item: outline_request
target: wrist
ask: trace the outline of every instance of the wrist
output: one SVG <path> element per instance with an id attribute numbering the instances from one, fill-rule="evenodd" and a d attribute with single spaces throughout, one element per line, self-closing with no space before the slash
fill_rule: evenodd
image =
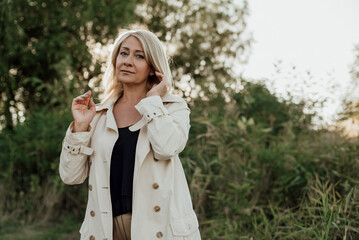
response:
<path id="1" fill-rule="evenodd" d="M 88 131 L 89 125 L 87 124 L 83 124 L 74 122 L 72 131 L 73 133 L 80 132 L 84 132 Z"/>

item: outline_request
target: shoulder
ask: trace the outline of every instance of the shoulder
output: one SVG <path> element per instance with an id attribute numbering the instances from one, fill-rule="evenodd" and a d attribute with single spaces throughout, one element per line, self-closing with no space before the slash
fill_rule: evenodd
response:
<path id="1" fill-rule="evenodd" d="M 177 95 L 169 93 L 168 93 L 163 97 L 162 98 L 163 103 L 183 103 L 181 104 L 185 103 L 186 104 L 185 100 L 181 97 Z"/>
<path id="2" fill-rule="evenodd" d="M 189 108 L 185 100 L 180 96 L 168 93 L 162 99 L 162 101 L 165 107 L 170 112 L 174 112 L 180 110 L 185 110 L 183 109 L 189 110 Z"/>

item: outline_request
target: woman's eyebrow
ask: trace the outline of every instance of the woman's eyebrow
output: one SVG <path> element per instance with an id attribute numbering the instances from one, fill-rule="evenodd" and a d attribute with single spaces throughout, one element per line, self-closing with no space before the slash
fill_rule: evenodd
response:
<path id="1" fill-rule="evenodd" d="M 123 48 L 128 51 L 131 50 L 127 47 L 120 47 Z M 142 50 L 135 50 L 135 52 L 145 52 Z"/>

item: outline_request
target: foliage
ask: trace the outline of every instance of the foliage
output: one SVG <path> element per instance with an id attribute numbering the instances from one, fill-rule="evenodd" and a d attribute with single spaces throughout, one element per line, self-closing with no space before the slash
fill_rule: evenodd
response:
<path id="1" fill-rule="evenodd" d="M 355 239 L 358 235 L 359 210 L 358 205 L 358 173 L 359 139 L 348 139 L 341 137 L 340 133 L 323 130 L 313 130 L 308 123 L 311 116 L 300 111 L 303 105 L 277 101 L 262 84 L 244 84 L 244 89 L 238 93 L 233 93 L 232 100 L 228 102 L 220 98 L 207 101 L 194 101 L 191 105 L 191 126 L 190 139 L 181 157 L 191 190 L 194 207 L 199 216 L 201 232 L 204 239 L 340 239 L 345 237 Z M 23 224 L 33 219 L 42 220 L 55 219 L 70 211 L 80 222 L 85 208 L 86 190 L 85 186 L 63 186 L 58 175 L 58 165 L 61 140 L 71 119 L 70 110 L 52 109 L 40 109 L 28 116 L 24 124 L 18 125 L 13 132 L 4 130 L 0 136 L 0 187 L 3 191 L 1 198 L 1 223 L 16 218 L 22 219 Z"/>
<path id="2" fill-rule="evenodd" d="M 0 0 L 0 87 L 1 91 L 0 102 L 0 115 L 4 116 L 0 120 L 0 125 L 5 128 L 13 129 L 13 116 L 20 112 L 30 111 L 34 108 L 47 105 L 56 106 L 67 103 L 76 91 L 83 91 L 89 80 L 100 73 L 100 65 L 91 59 L 91 55 L 88 50 L 88 42 L 92 40 L 96 42 L 107 42 L 109 38 L 116 36 L 118 26 L 127 24 L 133 20 L 134 1 L 117 0 L 113 1 L 98 0 L 84 1 L 74 1 L 70 0 L 62 1 L 23 0 L 15 1 Z"/>
<path id="3" fill-rule="evenodd" d="M 359 88 L 359 45 L 356 45 L 354 53 L 355 59 L 352 65 L 351 73 L 352 79 L 350 86 L 346 94 L 346 98 L 344 99 L 343 104 L 345 106 L 343 111 L 341 114 L 341 120 L 352 119 L 359 119 L 359 100 L 357 92 L 358 92 Z"/>
<path id="4" fill-rule="evenodd" d="M 359 44 L 357 44 L 354 49 L 354 61 L 352 65 L 351 74 L 352 78 L 352 82 L 355 88 L 357 88 L 359 85 Z"/>
<path id="5" fill-rule="evenodd" d="M 4 224 L 2 224 L 2 228 L 0 228 L 0 235 L 2 240 L 31 240 L 35 239 L 40 240 L 77 240 L 81 237 L 78 231 L 82 223 L 70 216 L 63 216 L 54 223 L 39 224 L 38 222 L 32 223 L 21 227 L 21 231 L 19 231 L 18 223 L 14 222 L 7 222 Z"/>
<path id="6" fill-rule="evenodd" d="M 5 130 L 0 134 L 0 188 L 3 194 L 0 195 L 0 209 L 2 213 L 0 218 L 0 222 L 16 217 L 21 217 L 24 223 L 35 218 L 45 221 L 59 214 L 61 215 L 61 211 L 55 211 L 58 206 L 61 210 L 71 209 L 75 213 L 85 206 L 86 191 L 80 187 L 73 187 L 65 186 L 60 179 L 58 172 L 59 159 L 61 148 L 61 140 L 64 136 L 68 124 L 71 120 L 72 116 L 69 110 L 57 109 L 41 109 L 31 114 L 25 123 L 17 126 L 13 131 Z"/>
<path id="7" fill-rule="evenodd" d="M 139 17 L 139 22 L 145 25 L 158 36 L 165 43 L 174 63 L 172 67 L 173 74 L 176 84 L 177 90 L 183 93 L 185 97 L 192 98 L 197 96 L 204 97 L 209 97 L 210 94 L 226 96 L 230 86 L 236 82 L 232 69 L 235 61 L 239 64 L 244 63 L 247 59 L 252 38 L 246 31 L 246 20 L 248 13 L 248 5 L 246 0 L 237 1 L 225 0 L 197 1 L 194 0 L 182 1 L 147 0 L 143 3 L 138 5 L 136 12 Z"/>
<path id="8" fill-rule="evenodd" d="M 84 213 L 87 189 L 83 186 L 66 186 L 59 180 L 58 169 L 61 141 L 72 117 L 68 105 L 73 95 L 87 87 L 88 82 L 100 72 L 100 67 L 89 53 L 89 43 L 108 44 L 117 32 L 117 26 L 124 26 L 136 17 L 139 21 L 157 34 L 165 43 L 173 58 L 173 71 L 178 90 L 189 100 L 191 110 L 191 128 L 189 141 L 181 157 L 191 191 L 194 207 L 199 216 L 202 239 L 359 239 L 358 169 L 359 138 L 346 139 L 340 132 L 313 129 L 311 123 L 314 115 L 303 113 L 308 103 L 279 100 L 262 84 L 254 84 L 235 77 L 231 70 L 235 58 L 245 63 L 251 39 L 246 33 L 247 0 L 238 1 L 239 6 L 228 0 L 194 1 L 162 1 L 146 0 L 137 5 L 136 16 L 132 15 L 134 1 L 36 1 L 0 1 L 0 86 L 1 90 L 0 109 L 0 125 L 7 125 L 0 134 L 0 238 L 6 238 L 11 229 L 17 230 L 32 221 L 40 222 L 39 226 L 55 222 L 60 224 L 43 234 L 30 235 L 37 239 L 65 239 L 75 226 L 77 231 Z M 13 127 L 12 114 L 24 111 L 24 121 Z"/>
<path id="9" fill-rule="evenodd" d="M 340 239 L 356 239 L 359 235 L 358 223 L 359 217 L 357 204 L 358 200 L 358 167 L 357 163 L 359 154 L 358 139 L 348 139 L 341 137 L 339 133 L 326 130 L 313 130 L 308 123 L 311 116 L 299 111 L 304 105 L 279 102 L 260 84 L 247 84 L 243 91 L 233 97 L 233 101 L 224 105 L 211 102 L 199 104 L 195 103 L 192 107 L 192 123 L 190 140 L 187 148 L 182 157 L 190 184 L 195 207 L 200 217 L 202 235 L 207 239 Z"/>

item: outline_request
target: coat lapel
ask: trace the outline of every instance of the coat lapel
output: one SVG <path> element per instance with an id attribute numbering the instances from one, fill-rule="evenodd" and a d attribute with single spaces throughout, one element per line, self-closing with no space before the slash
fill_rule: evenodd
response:
<path id="1" fill-rule="evenodd" d="M 138 139 L 136 149 L 136 164 L 138 164 L 139 169 L 150 150 L 150 143 L 147 136 L 147 126 L 145 126 L 141 128 Z"/>
<path id="2" fill-rule="evenodd" d="M 101 104 L 96 105 L 96 111 L 101 111 L 107 109 L 106 127 L 111 129 L 117 132 L 118 132 L 116 121 L 115 121 L 113 113 L 113 107 L 115 103 L 117 100 L 118 99 L 114 98 L 110 100 L 101 105 Z"/>
<path id="3" fill-rule="evenodd" d="M 113 109 L 111 106 L 111 108 L 107 110 L 107 116 L 106 123 L 106 127 L 111 129 L 115 131 L 116 132 L 118 132 L 117 126 L 113 113 Z"/>

